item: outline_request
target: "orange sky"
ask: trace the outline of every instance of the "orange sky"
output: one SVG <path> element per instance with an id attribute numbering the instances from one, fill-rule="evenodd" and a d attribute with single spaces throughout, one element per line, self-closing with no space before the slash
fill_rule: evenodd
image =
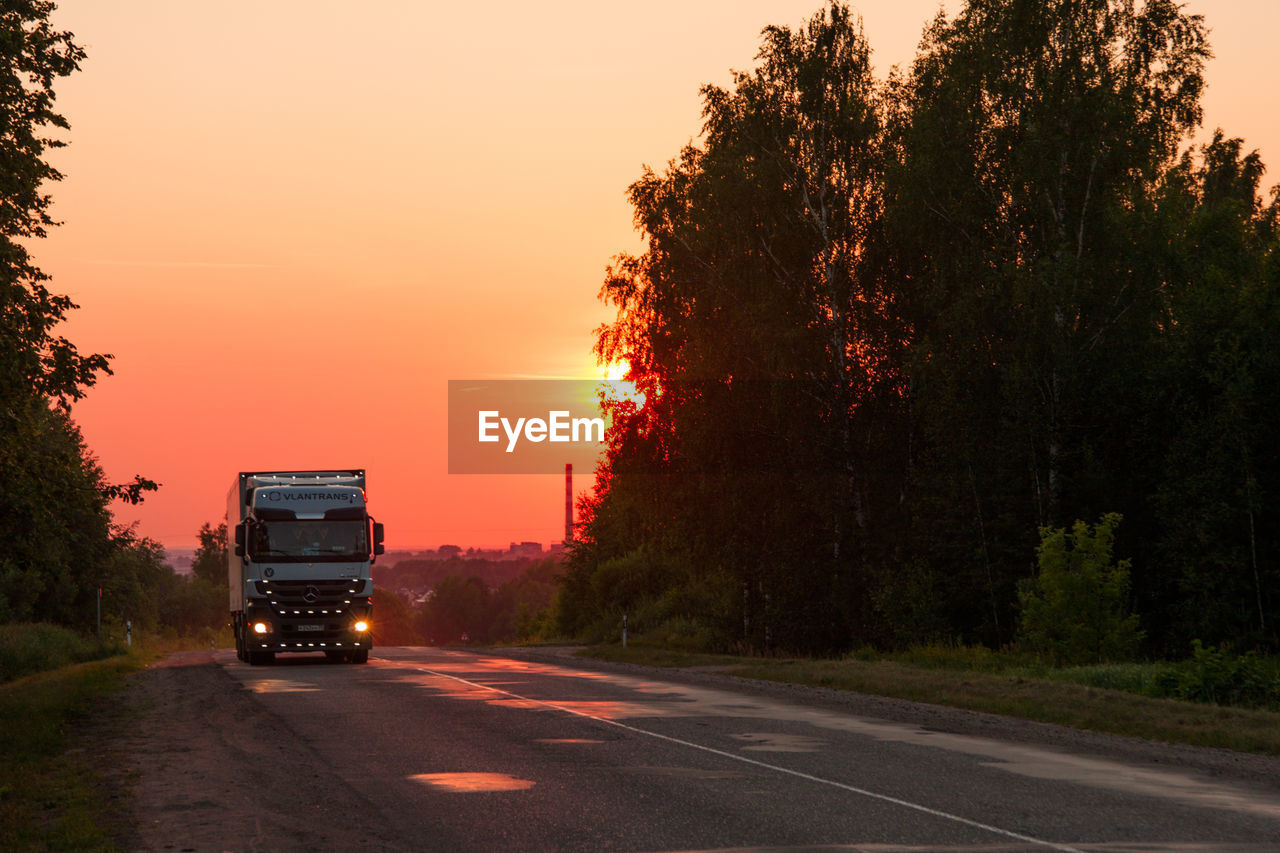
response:
<path id="1" fill-rule="evenodd" d="M 59 83 L 58 106 L 71 122 L 70 146 L 53 157 L 68 178 L 52 188 L 55 216 L 66 222 L 33 250 L 55 287 L 82 305 L 61 330 L 85 352 L 112 352 L 114 370 L 74 412 L 108 477 L 125 481 L 138 472 L 164 484 L 141 508 L 118 507 L 117 518 L 171 547 L 192 547 L 201 522 L 219 520 L 230 481 L 238 470 L 354 466 L 369 469 L 370 504 L 394 548 L 504 545 L 513 540 L 557 541 L 563 534 L 562 477 L 447 475 L 445 416 L 448 379 L 594 376 L 591 330 L 611 315 L 595 298 L 610 257 L 642 248 L 623 192 L 646 163 L 660 167 L 699 131 L 700 84 L 729 82 L 729 68 L 751 68 L 763 25 L 797 25 L 821 6 L 820 0 L 654 0 L 639 5 L 560 0 L 484 3 L 401 2 L 62 0 L 54 19 L 90 52 L 81 72 Z M 1280 7 L 1274 0 L 1193 0 L 1214 31 L 1205 119 L 1280 161 L 1280 104 L 1273 57 Z M 870 0 L 858 4 L 880 73 L 908 60 L 935 0 Z"/>

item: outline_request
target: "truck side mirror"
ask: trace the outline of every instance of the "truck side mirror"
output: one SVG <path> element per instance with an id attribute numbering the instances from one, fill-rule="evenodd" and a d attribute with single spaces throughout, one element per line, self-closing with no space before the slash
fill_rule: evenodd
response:
<path id="1" fill-rule="evenodd" d="M 373 526 L 374 550 L 374 555 L 381 555 L 385 553 L 384 540 L 384 529 L 383 524 L 375 522 Z"/>
<path id="2" fill-rule="evenodd" d="M 235 556 L 244 556 L 245 550 L 245 523 L 241 522 L 234 527 L 234 552 Z"/>

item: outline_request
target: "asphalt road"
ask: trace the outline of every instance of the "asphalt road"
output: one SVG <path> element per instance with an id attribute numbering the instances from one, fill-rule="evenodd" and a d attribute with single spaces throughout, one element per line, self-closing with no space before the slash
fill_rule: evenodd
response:
<path id="1" fill-rule="evenodd" d="M 292 806 L 301 820 L 367 825 L 362 846 L 382 849 L 656 851 L 715 850 L 1280 850 L 1280 788 L 1202 771 L 936 730 L 849 712 L 821 701 L 801 702 L 729 680 L 695 685 L 666 680 L 660 672 L 599 671 L 572 659 L 551 663 L 448 650 L 384 648 L 365 666 L 325 664 L 322 659 L 282 656 L 275 666 L 250 667 L 221 651 L 205 669 L 226 690 L 228 676 L 245 730 L 227 738 L 240 760 L 283 769 L 264 790 L 276 815 L 291 808 L 289 773 L 308 778 Z M 259 831 L 251 847 L 283 850 L 290 839 Z M 234 741 L 257 737 L 271 744 L 248 749 Z M 314 804 L 319 788 L 334 795 Z M 198 704 L 197 686 L 183 688 Z M 223 849 L 241 846 L 229 836 Z"/>

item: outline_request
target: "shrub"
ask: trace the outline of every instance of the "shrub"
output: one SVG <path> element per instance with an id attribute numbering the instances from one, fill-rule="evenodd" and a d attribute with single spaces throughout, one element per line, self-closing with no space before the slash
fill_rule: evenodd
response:
<path id="1" fill-rule="evenodd" d="M 1114 532 L 1121 520 L 1120 514 L 1110 513 L 1092 528 L 1083 521 L 1076 521 L 1070 534 L 1064 529 L 1042 528 L 1040 545 L 1037 550 L 1038 574 L 1020 585 L 1019 593 L 1022 615 L 1019 638 L 1026 647 L 1060 665 L 1132 660 L 1143 637 L 1136 615 L 1128 612 L 1130 581 L 1130 562 L 1113 560 Z"/>
<path id="2" fill-rule="evenodd" d="M 1178 665 L 1176 669 L 1164 677 L 1162 686 L 1172 695 L 1185 699 L 1222 705 L 1257 707 L 1280 707 L 1280 670 L 1275 661 L 1262 658 L 1252 651 L 1244 655 L 1233 654 L 1229 648 L 1207 647 L 1195 639 L 1192 643 L 1192 657 Z"/>

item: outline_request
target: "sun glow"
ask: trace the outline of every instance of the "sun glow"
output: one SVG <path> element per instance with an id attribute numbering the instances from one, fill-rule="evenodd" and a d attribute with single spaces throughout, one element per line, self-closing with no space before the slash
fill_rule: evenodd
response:
<path id="1" fill-rule="evenodd" d="M 632 368 L 627 360 L 617 362 L 611 362 L 598 367 L 602 374 L 602 382 L 596 387 L 601 399 L 606 405 L 620 403 L 624 401 L 630 402 L 637 410 L 645 407 L 646 395 L 637 389 L 633 382 L 625 378 Z"/>
<path id="2" fill-rule="evenodd" d="M 611 362 L 598 366 L 598 370 L 601 374 L 601 378 L 607 381 L 612 382 L 623 380 L 630 371 L 630 365 L 628 361 L 624 360 L 616 362 Z"/>

